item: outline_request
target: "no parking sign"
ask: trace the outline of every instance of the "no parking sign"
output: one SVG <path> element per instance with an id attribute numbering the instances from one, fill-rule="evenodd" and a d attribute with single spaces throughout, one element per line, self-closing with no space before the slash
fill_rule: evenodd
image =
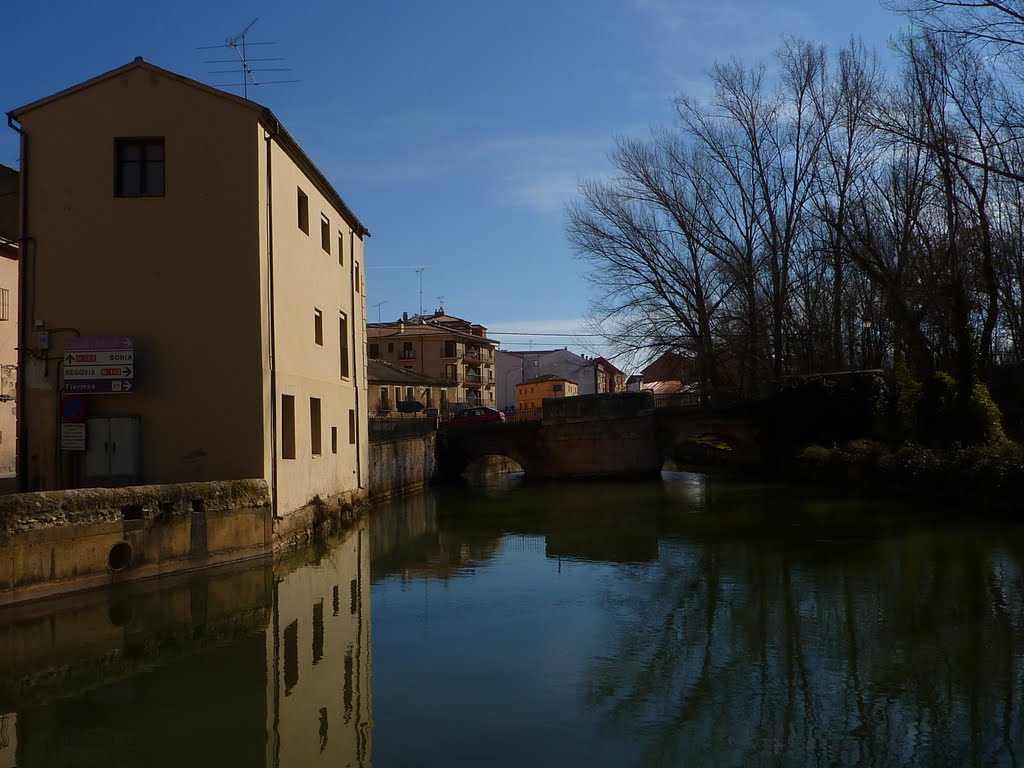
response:
<path id="1" fill-rule="evenodd" d="M 85 399 L 78 395 L 64 395 L 61 400 L 61 420 L 65 423 L 79 423 L 84 421 L 86 417 L 86 408 Z"/>

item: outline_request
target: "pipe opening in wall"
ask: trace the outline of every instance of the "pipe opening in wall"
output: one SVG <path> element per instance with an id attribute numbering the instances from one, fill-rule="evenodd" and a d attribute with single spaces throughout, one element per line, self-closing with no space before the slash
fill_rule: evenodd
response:
<path id="1" fill-rule="evenodd" d="M 128 568 L 132 564 L 133 551 L 131 546 L 127 541 L 122 541 L 115 544 L 110 550 L 108 557 L 108 565 L 112 571 L 122 571 Z"/>

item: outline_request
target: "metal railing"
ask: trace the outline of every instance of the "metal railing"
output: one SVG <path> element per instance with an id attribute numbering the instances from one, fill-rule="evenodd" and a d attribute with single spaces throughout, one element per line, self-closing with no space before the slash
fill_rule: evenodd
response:
<path id="1" fill-rule="evenodd" d="M 654 394 L 654 401 L 655 408 L 679 407 L 688 406 L 698 406 L 703 404 L 701 395 L 698 393 L 668 393 L 664 394 Z"/>
<path id="2" fill-rule="evenodd" d="M 400 353 L 400 360 L 416 360 L 416 350 L 412 349 L 403 349 Z"/>

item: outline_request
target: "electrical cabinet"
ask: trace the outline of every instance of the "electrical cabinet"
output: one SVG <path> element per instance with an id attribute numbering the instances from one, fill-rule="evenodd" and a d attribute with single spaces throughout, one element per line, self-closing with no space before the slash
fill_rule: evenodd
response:
<path id="1" fill-rule="evenodd" d="M 137 480 L 139 475 L 140 421 L 139 416 L 88 419 L 86 423 L 86 446 L 85 471 L 87 479 L 114 483 L 122 483 Z"/>

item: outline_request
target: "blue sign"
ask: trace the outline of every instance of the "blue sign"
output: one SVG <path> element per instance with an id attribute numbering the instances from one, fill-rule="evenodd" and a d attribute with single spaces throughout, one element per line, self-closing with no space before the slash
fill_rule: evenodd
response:
<path id="1" fill-rule="evenodd" d="M 76 423 L 84 420 L 86 411 L 85 401 L 82 397 L 75 395 L 66 395 L 62 398 L 61 407 L 62 421 L 70 423 Z"/>

